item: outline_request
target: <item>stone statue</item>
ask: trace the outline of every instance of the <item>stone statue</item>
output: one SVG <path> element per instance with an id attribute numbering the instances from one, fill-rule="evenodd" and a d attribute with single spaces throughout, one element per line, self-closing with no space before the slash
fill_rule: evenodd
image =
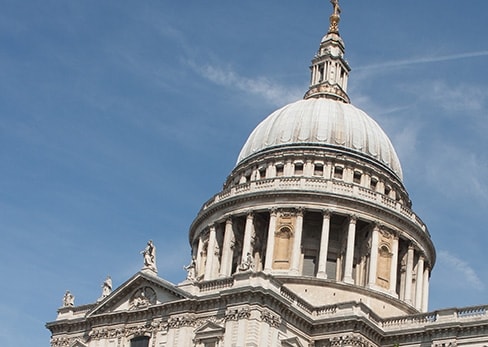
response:
<path id="1" fill-rule="evenodd" d="M 110 276 L 107 276 L 107 277 L 103 283 L 102 286 L 102 298 L 104 298 L 108 296 L 112 291 L 112 281 Z"/>
<path id="2" fill-rule="evenodd" d="M 74 300 L 75 298 L 73 294 L 68 290 L 67 290 L 64 295 L 63 300 L 63 307 L 73 307 L 74 305 Z"/>
<path id="3" fill-rule="evenodd" d="M 144 268 L 142 269 L 149 269 L 155 272 L 157 272 L 156 261 L 156 248 L 153 243 L 152 240 L 149 240 L 146 247 L 141 253 L 143 255 L 144 263 Z"/>
<path id="4" fill-rule="evenodd" d="M 187 277 L 186 279 L 190 281 L 195 281 L 196 279 L 196 262 L 195 257 L 192 257 L 192 259 L 189 265 L 185 266 L 184 267 L 184 268 L 187 272 Z"/>
<path id="5" fill-rule="evenodd" d="M 250 271 L 254 268 L 253 259 L 250 252 L 248 252 L 246 258 L 241 264 L 239 268 L 240 271 Z"/>

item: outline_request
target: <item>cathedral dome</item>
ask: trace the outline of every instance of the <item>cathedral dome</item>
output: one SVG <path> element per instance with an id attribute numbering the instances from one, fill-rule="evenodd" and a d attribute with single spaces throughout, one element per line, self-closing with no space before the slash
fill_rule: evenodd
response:
<path id="1" fill-rule="evenodd" d="M 269 149 L 293 146 L 313 146 L 326 147 L 339 152 L 346 152 L 365 157 L 386 166 L 402 180 L 402 171 L 399 159 L 389 138 L 377 123 L 363 111 L 350 104 L 326 98 L 308 98 L 287 105 L 275 111 L 258 125 L 251 134 L 244 145 L 238 157 L 238 164 L 257 153 L 261 153 Z"/>

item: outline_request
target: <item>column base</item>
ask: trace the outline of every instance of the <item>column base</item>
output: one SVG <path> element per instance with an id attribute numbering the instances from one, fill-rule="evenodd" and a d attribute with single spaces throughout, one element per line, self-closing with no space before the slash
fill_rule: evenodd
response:
<path id="1" fill-rule="evenodd" d="M 327 274 L 324 272 L 318 272 L 316 276 L 317 278 L 326 279 L 327 279 Z"/>

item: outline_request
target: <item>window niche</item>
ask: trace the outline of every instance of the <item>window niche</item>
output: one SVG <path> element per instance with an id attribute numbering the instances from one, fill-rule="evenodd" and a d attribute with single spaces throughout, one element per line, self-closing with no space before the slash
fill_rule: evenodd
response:
<path id="1" fill-rule="evenodd" d="M 289 226 L 282 226 L 275 234 L 275 242 L 273 260 L 273 268 L 278 270 L 285 269 L 289 269 L 290 265 L 290 259 L 292 240 L 292 232 Z"/>

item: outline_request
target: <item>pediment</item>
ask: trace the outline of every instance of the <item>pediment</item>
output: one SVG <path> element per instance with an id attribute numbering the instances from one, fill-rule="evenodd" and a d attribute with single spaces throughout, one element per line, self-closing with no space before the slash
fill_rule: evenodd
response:
<path id="1" fill-rule="evenodd" d="M 70 346 L 71 347 L 87 347 L 88 345 L 83 343 L 80 341 L 79 340 L 75 340 Z"/>
<path id="2" fill-rule="evenodd" d="M 282 346 L 291 347 L 303 347 L 303 344 L 301 344 L 297 337 L 292 337 L 294 338 L 290 338 L 282 340 L 281 339 L 281 344 Z"/>
<path id="3" fill-rule="evenodd" d="M 87 315 L 90 316 L 113 312 L 130 311 L 144 309 L 151 306 L 163 304 L 169 302 L 182 300 L 190 297 L 189 294 L 176 287 L 171 283 L 163 279 L 156 276 L 147 274 L 143 272 L 139 272 L 120 286 L 95 306 Z"/>
<path id="4" fill-rule="evenodd" d="M 217 338 L 222 338 L 226 329 L 222 326 L 217 324 L 211 321 L 208 321 L 194 331 L 195 335 L 195 340 L 198 341 L 209 339 Z"/>

